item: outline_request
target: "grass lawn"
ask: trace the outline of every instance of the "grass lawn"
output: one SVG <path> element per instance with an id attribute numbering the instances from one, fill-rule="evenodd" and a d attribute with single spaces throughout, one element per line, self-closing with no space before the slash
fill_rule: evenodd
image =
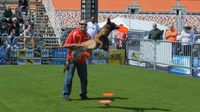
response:
<path id="1" fill-rule="evenodd" d="M 73 82 L 73 87 L 71 97 L 73 101 L 67 102 L 63 102 L 61 94 L 63 86 L 63 81 L 66 76 L 62 74 L 63 66 L 61 65 L 0 65 L 0 112 L 169 112 L 200 112 L 200 80 L 196 78 L 187 77 L 145 69 L 131 66 L 111 65 L 88 65 L 89 78 L 88 93 L 90 100 L 85 101 L 81 101 L 79 97 L 80 87 L 80 81 L 76 73 Z M 101 94 L 105 92 L 112 92 L 116 94 L 112 98 L 113 102 L 109 106 L 105 106 L 97 101 L 106 98 Z"/>

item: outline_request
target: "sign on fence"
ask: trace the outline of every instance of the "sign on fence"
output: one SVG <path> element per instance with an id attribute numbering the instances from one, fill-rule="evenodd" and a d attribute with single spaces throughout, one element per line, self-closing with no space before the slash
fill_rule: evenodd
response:
<path id="1" fill-rule="evenodd" d="M 93 59 L 88 59 L 89 64 L 91 60 L 92 62 L 90 63 L 97 64 L 105 64 L 109 63 L 107 62 L 109 55 L 108 57 L 108 52 L 103 51 L 103 50 L 98 49 L 93 51 L 92 52 L 92 57 L 91 58 Z"/>
<path id="2" fill-rule="evenodd" d="M 125 50 L 110 50 L 109 58 L 109 62 L 107 63 L 112 64 L 124 64 L 125 62 Z"/>
<path id="3" fill-rule="evenodd" d="M 130 65 L 134 65 L 144 67 L 147 65 L 143 62 L 142 61 L 140 52 L 137 50 L 129 50 L 128 53 L 128 57 L 127 55 L 128 60 L 128 64 Z"/>
<path id="4" fill-rule="evenodd" d="M 192 74 L 195 76 L 200 76 L 200 58 L 196 57 L 193 59 L 193 64 L 194 70 L 193 68 Z"/>
<path id="5" fill-rule="evenodd" d="M 173 61 L 173 65 L 175 66 L 171 66 L 169 70 L 171 72 L 179 73 L 184 74 L 188 74 L 188 76 L 191 72 L 190 68 L 188 67 L 192 67 L 190 66 L 191 62 L 190 64 L 191 57 L 189 56 L 176 56 L 178 55 L 172 57 L 174 58 L 172 59 Z M 187 66 L 188 68 L 186 68 Z"/>

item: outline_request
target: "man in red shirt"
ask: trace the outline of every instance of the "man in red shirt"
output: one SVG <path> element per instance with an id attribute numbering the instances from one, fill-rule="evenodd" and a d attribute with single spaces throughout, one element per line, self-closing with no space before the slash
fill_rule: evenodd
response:
<path id="1" fill-rule="evenodd" d="M 90 56 L 88 52 L 85 52 L 80 56 L 81 57 L 74 62 L 72 62 L 72 52 L 69 48 L 68 53 L 68 60 L 67 58 L 68 64 L 68 69 L 66 73 L 66 79 L 64 81 L 63 96 L 64 100 L 69 101 L 70 99 L 69 94 L 70 96 L 72 85 L 72 80 L 74 75 L 75 69 L 76 67 L 77 69 L 78 75 L 80 79 L 81 83 L 81 92 L 80 94 L 81 100 L 86 100 L 88 99 L 87 94 L 87 82 L 88 84 L 87 77 L 87 70 L 86 57 L 88 57 Z M 88 33 L 87 32 L 87 24 L 86 20 L 80 20 L 78 28 L 71 31 L 66 40 L 64 46 L 69 46 L 71 44 L 79 44 L 90 39 L 90 37 Z"/>

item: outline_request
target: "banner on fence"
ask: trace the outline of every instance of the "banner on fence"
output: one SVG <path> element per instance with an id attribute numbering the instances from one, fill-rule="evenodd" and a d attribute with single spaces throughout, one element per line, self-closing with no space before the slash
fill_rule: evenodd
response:
<path id="1" fill-rule="evenodd" d="M 93 51 L 92 52 L 92 58 L 91 56 L 92 60 L 88 59 L 88 63 L 97 64 L 107 64 L 108 62 L 107 63 L 108 57 L 109 57 L 108 52 L 98 49 Z M 90 62 L 91 61 L 93 62 Z"/>
<path id="2" fill-rule="evenodd" d="M 0 48 L 0 57 L 2 58 L 6 58 L 6 49 L 4 49 Z"/>
<path id="3" fill-rule="evenodd" d="M 137 50 L 128 50 L 128 57 L 127 55 L 128 60 L 128 64 L 131 65 L 139 66 L 144 67 L 147 65 L 143 62 L 142 61 L 140 52 Z"/>
<path id="4" fill-rule="evenodd" d="M 17 62 L 18 60 L 17 64 L 21 65 L 28 64 L 41 64 L 41 59 L 18 59 Z"/>
<path id="5" fill-rule="evenodd" d="M 6 64 L 7 63 L 6 58 L 0 58 L 0 66 L 2 64 Z"/>
<path id="6" fill-rule="evenodd" d="M 114 50 L 110 50 L 109 56 L 109 60 L 108 63 L 111 64 L 124 64 L 125 62 L 125 50 L 116 50 L 112 49 Z"/>
<path id="7" fill-rule="evenodd" d="M 192 71 L 188 68 L 184 68 L 187 67 L 192 67 L 190 65 L 191 57 L 189 56 L 173 56 L 173 60 L 172 58 L 173 62 L 173 66 L 170 67 L 169 71 L 172 72 L 184 74 L 188 74 L 188 76 L 191 72 Z"/>
<path id="8" fill-rule="evenodd" d="M 195 57 L 193 60 L 193 66 L 194 70 L 192 71 L 192 75 L 195 76 L 200 76 L 200 58 Z"/>

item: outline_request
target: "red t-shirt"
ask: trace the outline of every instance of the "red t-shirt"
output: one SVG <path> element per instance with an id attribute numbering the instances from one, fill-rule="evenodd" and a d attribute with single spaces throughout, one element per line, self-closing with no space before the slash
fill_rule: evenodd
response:
<path id="1" fill-rule="evenodd" d="M 68 36 L 65 42 L 64 46 L 69 46 L 71 44 L 79 44 L 86 41 L 90 39 L 90 37 L 88 33 L 86 32 L 80 32 L 79 29 L 75 29 L 71 31 Z M 91 55 L 87 52 L 84 52 L 80 58 L 79 58 L 77 62 L 80 64 L 82 64 L 86 62 L 86 61 L 85 57 L 87 57 Z M 72 51 L 70 50 L 68 50 L 68 60 L 71 61 L 72 59 Z"/>

